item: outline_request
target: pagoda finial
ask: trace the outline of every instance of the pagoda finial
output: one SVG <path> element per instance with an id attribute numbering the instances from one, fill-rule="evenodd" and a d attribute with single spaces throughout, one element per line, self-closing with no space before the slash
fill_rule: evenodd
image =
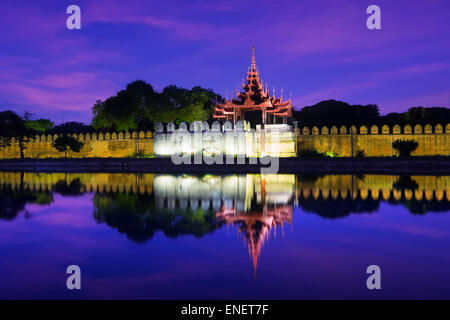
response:
<path id="1" fill-rule="evenodd" d="M 251 71 L 256 71 L 255 55 L 255 47 L 253 44 L 252 49 L 252 58 L 251 67 Z"/>

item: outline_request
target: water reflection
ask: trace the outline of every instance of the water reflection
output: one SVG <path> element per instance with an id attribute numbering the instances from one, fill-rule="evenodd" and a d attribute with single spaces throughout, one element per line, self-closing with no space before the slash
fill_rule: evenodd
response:
<path id="1" fill-rule="evenodd" d="M 138 242 L 144 242 L 152 238 L 156 231 L 162 231 L 164 235 L 171 238 L 175 238 L 181 235 L 192 235 L 196 237 L 201 237 L 206 234 L 214 231 L 218 226 L 214 214 L 212 210 L 194 206 L 187 207 L 182 204 L 179 206 L 174 205 L 170 209 L 158 206 L 159 199 L 154 195 L 150 194 L 122 193 L 103 193 L 97 192 L 93 198 L 94 210 L 94 217 L 98 223 L 105 223 L 109 226 L 117 229 L 122 233 L 126 234 L 129 239 Z"/>
<path id="2" fill-rule="evenodd" d="M 140 243 L 151 240 L 157 231 L 161 231 L 166 237 L 173 238 L 183 235 L 191 235 L 199 238 L 225 225 L 231 226 L 242 236 L 248 247 L 255 271 L 263 245 L 271 233 L 284 232 L 286 224 L 291 228 L 294 207 L 300 207 L 305 212 L 312 213 L 328 219 L 342 218 L 354 214 L 373 214 L 377 212 L 382 201 L 406 207 L 411 214 L 425 214 L 429 212 L 450 212 L 450 176 L 335 175 L 313 176 L 298 176 L 290 174 L 264 175 L 253 174 L 233 175 L 197 175 L 119 174 L 25 173 L 0 172 L 0 219 L 14 220 L 20 212 L 26 212 L 26 204 L 51 205 L 55 193 L 68 197 L 79 196 L 87 192 L 93 192 L 94 219 L 111 227 L 126 235 L 130 240 Z"/>
<path id="3" fill-rule="evenodd" d="M 276 231 L 277 226 L 283 227 L 284 223 L 292 223 L 293 201 L 295 182 L 295 175 L 262 175 L 248 174 L 244 175 L 216 176 L 208 175 L 198 177 L 194 176 L 182 176 L 156 175 L 154 182 L 155 201 L 159 209 L 174 210 L 179 207 L 183 210 L 190 210 L 212 211 L 219 225 L 223 223 L 236 227 L 238 232 L 243 235 L 249 249 L 255 272 L 259 255 L 263 244 L 268 237 L 272 228 Z"/>
<path id="4" fill-rule="evenodd" d="M 9 220 L 15 219 L 20 212 L 24 211 L 26 204 L 32 204 L 47 205 L 53 203 L 53 194 L 47 190 L 35 191 L 26 187 L 23 181 L 24 177 L 24 173 L 19 173 L 19 183 L 11 186 L 7 180 L 2 180 L 2 186 L 0 194 L 0 219 Z"/>

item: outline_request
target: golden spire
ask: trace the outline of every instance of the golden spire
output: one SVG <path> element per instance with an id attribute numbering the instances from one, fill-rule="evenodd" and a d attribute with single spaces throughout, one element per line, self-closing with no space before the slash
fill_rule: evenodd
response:
<path id="1" fill-rule="evenodd" d="M 256 71 L 255 54 L 255 47 L 253 44 L 252 49 L 252 58 L 251 67 L 251 71 L 254 72 Z"/>

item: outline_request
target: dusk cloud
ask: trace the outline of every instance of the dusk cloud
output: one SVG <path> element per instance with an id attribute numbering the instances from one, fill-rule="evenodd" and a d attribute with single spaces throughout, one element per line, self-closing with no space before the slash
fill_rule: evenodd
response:
<path id="1" fill-rule="evenodd" d="M 330 98 L 341 99 L 353 103 L 378 103 L 382 112 L 403 111 L 414 105 L 435 106 L 448 106 L 450 67 L 448 32 L 450 28 L 450 7 L 447 1 L 378 1 L 382 11 L 382 30 L 368 30 L 365 25 L 367 1 L 261 1 L 256 5 L 251 1 L 230 1 L 215 3 L 208 1 L 184 1 L 170 0 L 162 2 L 136 0 L 126 1 L 78 1 L 82 14 L 82 30 L 66 30 L 66 7 L 60 1 L 48 0 L 39 3 L 28 1 L 19 3 L 7 0 L 2 2 L 0 17 L 0 109 L 14 109 L 19 113 L 27 111 L 56 120 L 75 118 L 87 122 L 91 119 L 91 108 L 97 99 L 104 99 L 121 89 L 129 82 L 139 78 L 148 81 L 158 90 L 171 83 L 188 88 L 198 84 L 221 93 L 232 92 L 245 73 L 249 64 L 251 46 L 255 44 L 257 62 L 266 81 L 287 93 L 292 92 L 296 109 Z"/>

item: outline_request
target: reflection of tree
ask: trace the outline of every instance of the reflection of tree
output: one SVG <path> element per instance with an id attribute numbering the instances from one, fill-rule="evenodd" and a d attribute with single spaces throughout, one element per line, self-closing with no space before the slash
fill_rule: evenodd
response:
<path id="1" fill-rule="evenodd" d="M 413 191 L 419 188 L 419 186 L 416 181 L 409 176 L 400 176 L 398 180 L 397 181 L 393 183 L 393 188 L 397 190 L 409 190 Z"/>
<path id="2" fill-rule="evenodd" d="M 9 189 L 2 189 L 0 193 L 0 219 L 11 220 L 15 219 L 17 217 L 18 213 L 24 210 L 26 204 L 33 201 L 33 196 L 29 191 L 19 192 L 15 190 Z"/>
<path id="3" fill-rule="evenodd" d="M 450 202 L 445 200 L 439 201 L 435 199 L 429 200 L 422 199 L 420 201 L 413 198 L 409 200 L 403 199 L 400 203 L 404 205 L 408 209 L 410 213 L 414 214 L 423 215 L 430 212 L 435 212 L 433 213 L 442 212 L 450 212 Z M 398 202 L 388 201 L 392 204 L 398 204 Z"/>
<path id="4" fill-rule="evenodd" d="M 70 183 L 67 183 L 67 180 L 61 180 L 57 181 L 54 187 L 54 191 L 64 196 L 79 196 L 83 194 L 82 189 L 83 185 L 78 177 L 77 179 L 73 179 Z"/>
<path id="5" fill-rule="evenodd" d="M 156 209 L 154 195 L 146 195 L 126 193 L 104 194 L 97 193 L 94 197 L 93 201 L 94 207 L 94 218 L 99 222 L 104 222 L 109 226 L 118 229 L 120 233 L 125 233 L 129 239 L 138 242 L 144 242 L 149 239 L 151 239 L 156 231 L 162 231 L 164 235 L 171 238 L 175 238 L 181 235 L 186 235 L 191 234 L 197 237 L 201 237 L 208 233 L 213 232 L 217 227 L 214 213 L 211 211 L 204 211 L 200 206 L 197 210 L 176 208 L 172 209 Z"/>
<path id="6" fill-rule="evenodd" d="M 450 202 L 446 201 L 442 201 L 440 202 L 434 199 L 431 201 L 418 201 L 414 200 L 406 201 L 405 205 L 409 210 L 411 213 L 416 214 L 425 214 L 429 212 L 450 212 Z"/>
<path id="7" fill-rule="evenodd" d="M 40 205 L 47 205 L 51 204 L 54 200 L 53 195 L 53 193 L 48 191 L 41 191 L 39 192 L 34 192 L 35 201 L 34 199 L 33 203 Z"/>
<path id="8" fill-rule="evenodd" d="M 299 200 L 299 204 L 304 211 L 315 213 L 322 217 L 334 219 L 348 216 L 352 213 L 369 213 L 376 212 L 379 207 L 379 200 L 368 199 L 364 200 L 360 198 L 353 199 L 349 197 L 345 199 L 338 198 L 334 199 L 330 198 L 326 199 L 320 197 L 316 199 L 310 197 L 308 198 Z"/>
<path id="9" fill-rule="evenodd" d="M 23 211 L 25 209 L 25 205 L 28 204 L 49 205 L 53 202 L 53 196 L 51 192 L 47 191 L 43 191 L 35 192 L 28 190 L 19 191 L 10 189 L 4 189 L 0 191 L 0 219 L 12 220 L 16 218 L 19 212 Z"/>
<path id="10" fill-rule="evenodd" d="M 434 198 L 430 200 L 426 200 L 424 199 L 418 200 L 414 198 L 409 199 L 402 198 L 401 203 L 413 214 L 425 214 L 428 212 L 441 212 L 450 211 L 450 202 L 445 200 L 439 201 Z M 400 176 L 398 180 L 393 184 L 393 188 L 397 190 L 404 191 L 413 191 L 418 190 L 419 186 L 417 182 L 409 176 Z M 388 201 L 393 204 L 395 204 L 398 202 Z"/>
<path id="11" fill-rule="evenodd" d="M 450 212 L 450 203 L 444 189 L 440 185 L 432 183 L 423 184 L 421 177 L 400 176 L 394 183 L 391 177 L 388 183 L 376 185 L 371 181 L 377 181 L 376 177 L 367 176 L 364 185 L 361 181 L 365 177 L 357 177 L 350 182 L 350 179 L 341 181 L 339 177 L 334 180 L 315 175 L 297 176 L 296 184 L 292 188 L 280 187 L 276 179 L 263 183 L 269 191 L 267 197 L 245 197 L 252 201 L 242 204 L 247 212 L 263 213 L 266 207 L 266 201 L 271 204 L 270 197 L 280 197 L 285 201 L 294 193 L 298 199 L 299 206 L 306 212 L 312 212 L 324 218 L 333 218 L 344 217 L 354 213 L 370 213 L 378 210 L 380 202 L 387 202 L 392 205 L 403 205 L 413 214 L 425 214 L 429 212 Z M 125 234 L 132 240 L 141 242 L 152 238 L 154 233 L 159 230 L 169 237 L 189 234 L 200 237 L 214 230 L 221 222 L 216 223 L 216 218 L 209 206 L 195 205 L 190 208 L 187 203 L 198 198 L 213 197 L 200 192 L 191 198 L 190 193 L 183 190 L 176 200 L 164 195 L 155 196 L 146 194 L 120 193 L 111 194 L 97 193 L 94 197 L 94 216 L 97 221 L 103 222 Z M 40 180 L 28 173 L 24 183 L 24 174 L 15 173 L 3 175 L 0 188 L 0 219 L 13 220 L 29 204 L 48 205 L 53 202 L 53 192 L 60 193 L 63 197 L 82 195 L 85 188 L 78 177 L 69 174 L 52 186 L 51 179 Z M 115 183 L 111 183 L 112 189 L 139 190 L 139 185 L 130 185 L 137 182 L 130 180 L 121 180 L 119 189 Z M 235 189 L 240 195 L 251 192 L 255 188 L 245 184 L 245 189 Z M 220 195 L 224 192 L 222 185 L 216 188 Z M 37 186 L 44 191 L 33 191 L 33 186 Z M 168 192 L 173 197 L 178 192 Z M 292 202 L 282 202 L 291 207 Z M 88 184 L 90 179 L 81 177 Z M 214 202 L 213 198 L 204 200 Z M 351 191 L 356 197 L 350 196 Z M 359 191 L 365 189 L 365 194 Z M 422 198 L 424 191 L 427 195 Z M 86 189 L 91 189 L 95 184 Z M 128 181 L 127 185 L 122 181 Z"/>
<path id="12" fill-rule="evenodd" d="M 33 191 L 24 188 L 23 177 L 23 173 L 21 173 L 21 179 L 18 188 L 14 189 L 7 186 L 3 187 L 0 191 L 0 219 L 11 220 L 15 219 L 19 213 L 24 210 L 26 204 L 30 204 L 47 205 L 53 202 L 53 196 L 51 192 L 47 191 Z"/>
<path id="13" fill-rule="evenodd" d="M 373 200 L 375 199 L 369 198 L 363 199 L 359 197 L 355 199 L 348 197 L 344 199 L 340 197 L 335 199 L 331 198 L 325 199 L 321 196 L 316 199 L 312 197 L 304 198 L 299 199 L 299 206 L 306 212 L 311 212 L 319 215 L 325 218 L 336 218 L 345 217 L 353 213 L 370 213 L 375 212 L 378 210 L 381 199 Z M 450 212 L 450 202 L 445 200 L 438 201 L 436 198 L 430 200 L 424 199 L 418 200 L 414 198 L 409 199 L 409 200 L 404 197 L 398 200 L 391 197 L 386 201 L 392 205 L 403 205 L 413 214 L 425 214 L 429 212 Z M 414 187 L 415 181 L 410 182 L 406 179 L 403 179 L 402 186 L 407 190 Z"/>

